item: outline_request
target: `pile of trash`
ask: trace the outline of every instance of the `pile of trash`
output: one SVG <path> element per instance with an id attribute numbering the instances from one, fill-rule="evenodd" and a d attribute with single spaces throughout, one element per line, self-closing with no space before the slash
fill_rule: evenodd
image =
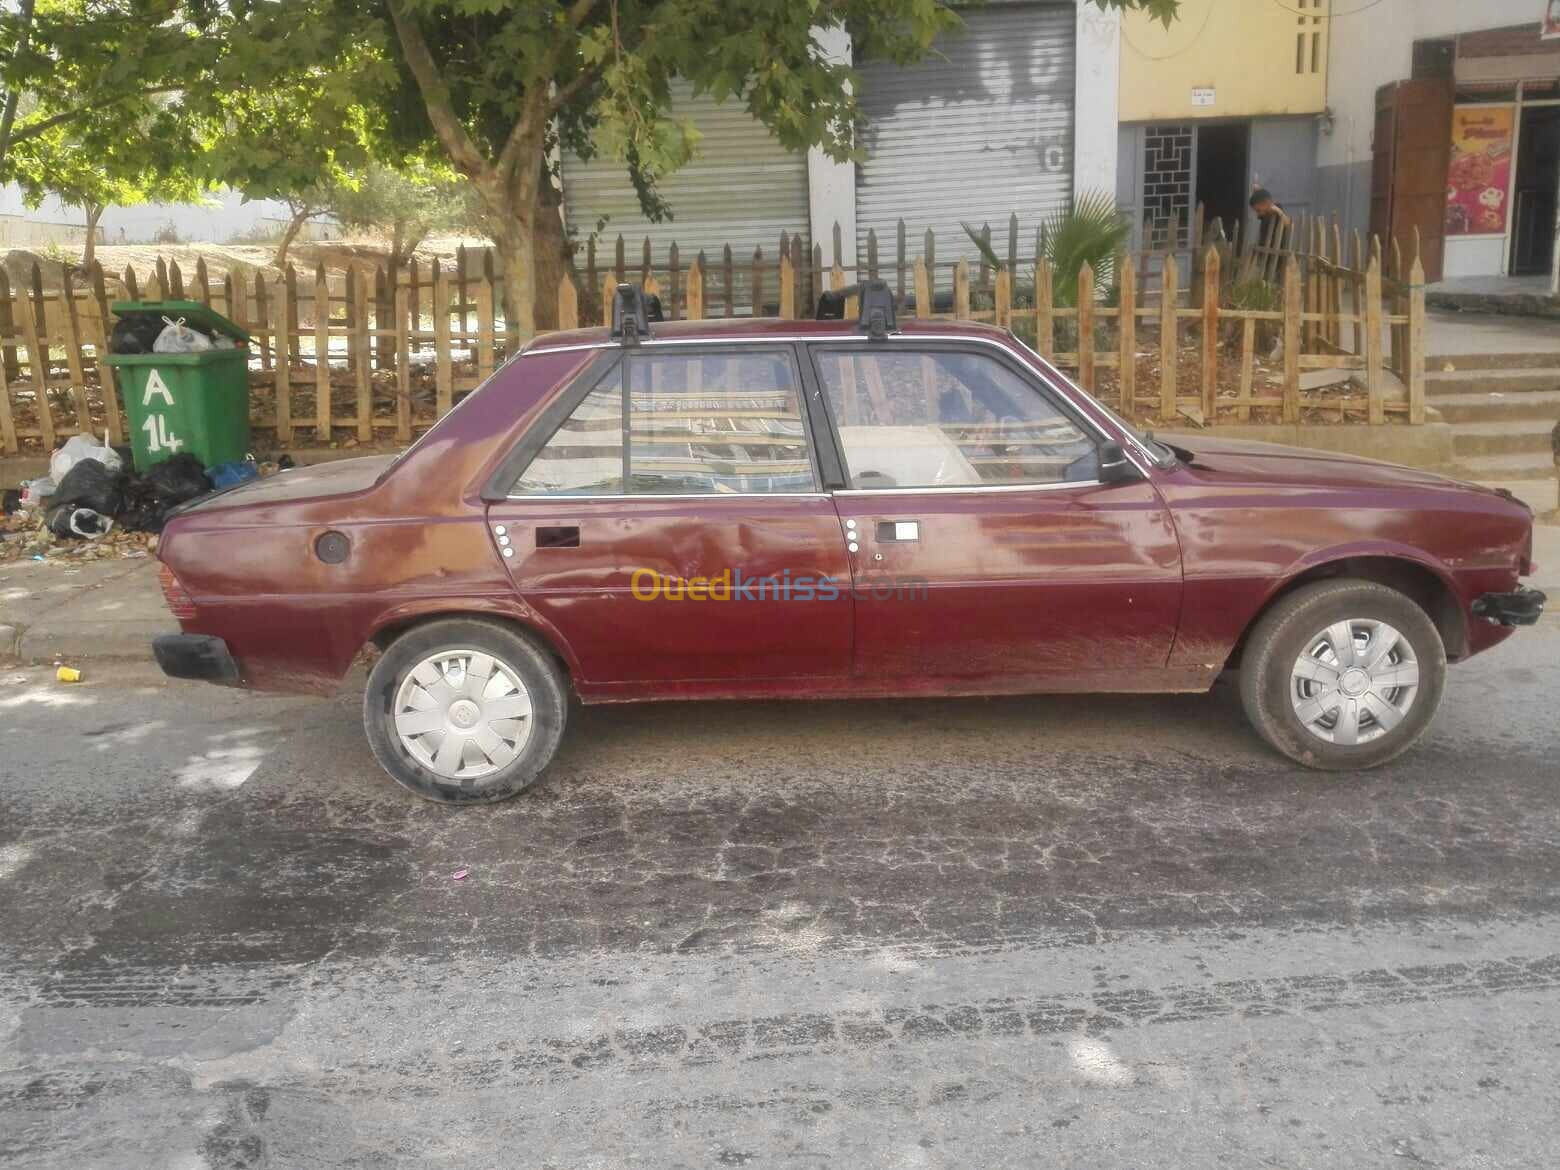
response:
<path id="1" fill-rule="evenodd" d="M 188 327 L 184 317 L 175 318 L 151 313 L 126 313 L 121 315 L 110 336 L 110 352 L 118 354 L 173 353 L 206 352 L 215 349 L 234 349 L 237 345 L 235 339 L 219 332 L 209 333 Z"/>
<path id="2" fill-rule="evenodd" d="M 196 456 L 180 452 L 140 473 L 132 467 L 130 451 L 80 434 L 70 439 L 51 456 L 49 475 L 29 482 L 3 496 L 4 521 L 0 528 L 0 558 L 18 553 L 40 559 L 55 546 L 77 542 L 106 543 L 119 547 L 123 556 L 143 555 L 155 546 L 155 537 L 173 510 L 214 490 L 236 485 L 259 476 L 263 468 L 251 458 L 207 469 Z M 125 539 L 130 533 L 153 539 Z M 12 538 L 20 540 L 21 548 L 10 547 Z"/>

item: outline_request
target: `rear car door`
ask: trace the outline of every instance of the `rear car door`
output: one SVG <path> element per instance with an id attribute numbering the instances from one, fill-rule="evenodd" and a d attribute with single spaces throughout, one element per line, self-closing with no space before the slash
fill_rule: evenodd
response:
<path id="1" fill-rule="evenodd" d="M 797 350 L 792 345 L 696 346 L 648 342 L 588 368 L 531 430 L 511 466 L 521 467 L 505 499 L 489 506 L 489 523 L 518 593 L 569 643 L 584 681 L 594 684 L 844 677 L 850 670 L 851 617 L 846 556 L 832 500 L 821 488 L 807 428 Z"/>
<path id="2" fill-rule="evenodd" d="M 917 680 L 1027 680 L 1040 685 L 1153 689 L 1153 672 L 1164 669 L 1176 630 L 1182 589 L 1179 547 L 1168 511 L 1146 479 L 1106 485 L 1098 478 L 1102 431 L 998 347 L 980 343 L 936 342 L 902 336 L 875 343 L 811 346 L 812 365 L 843 468 L 845 487 L 834 496 L 848 538 L 855 599 L 855 670 L 866 678 Z"/>

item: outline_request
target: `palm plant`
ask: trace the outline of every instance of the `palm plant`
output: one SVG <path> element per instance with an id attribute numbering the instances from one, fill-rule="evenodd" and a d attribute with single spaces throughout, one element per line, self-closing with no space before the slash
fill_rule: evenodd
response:
<path id="1" fill-rule="evenodd" d="M 1053 278 L 1053 303 L 1059 306 L 1076 306 L 1078 296 L 1078 276 L 1085 262 L 1092 268 L 1096 296 L 1104 298 L 1116 285 L 1118 256 L 1129 244 L 1132 226 L 1130 218 L 1119 210 L 1112 196 L 1103 192 L 1085 192 L 1076 197 L 1070 210 L 1055 211 L 1041 226 L 1040 253 L 1050 262 Z"/>

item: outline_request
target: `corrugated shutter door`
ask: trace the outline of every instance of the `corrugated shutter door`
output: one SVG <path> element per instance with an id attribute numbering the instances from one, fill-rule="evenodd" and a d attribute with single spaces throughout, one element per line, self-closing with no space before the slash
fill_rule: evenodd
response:
<path id="1" fill-rule="evenodd" d="M 736 262 L 750 261 L 755 246 L 763 246 L 767 262 L 774 258 L 782 231 L 808 239 L 809 213 L 806 154 L 789 152 L 733 97 L 722 103 L 691 96 L 687 85 L 674 90 L 674 115 L 689 118 L 702 133 L 696 158 L 659 184 L 675 218 L 659 225 L 644 219 L 622 161 L 597 157 L 587 162 L 567 153 L 562 161 L 566 220 L 581 241 L 589 236 L 602 216 L 609 217 L 598 242 L 598 256 L 610 260 L 617 236 L 623 235 L 630 266 L 639 263 L 643 239 L 649 237 L 656 264 L 663 263 L 670 243 L 678 244 L 680 264 L 686 265 L 703 249 L 712 264 L 718 262 L 724 244 L 732 245 Z"/>
<path id="2" fill-rule="evenodd" d="M 1032 254 L 1034 230 L 1044 216 L 1071 204 L 1073 163 L 1075 4 L 1017 4 L 959 11 L 965 27 L 937 43 L 938 54 L 909 67 L 874 61 L 863 66 L 860 103 L 868 116 L 867 161 L 857 168 L 858 251 L 864 263 L 868 229 L 877 231 L 881 258 L 891 257 L 899 219 L 905 220 L 911 256 L 919 255 L 921 234 L 929 227 L 936 235 L 938 262 L 979 256 L 959 224 L 991 223 L 996 251 L 1004 255 L 1009 215 L 1017 211 L 1021 227 L 1020 255 Z"/>

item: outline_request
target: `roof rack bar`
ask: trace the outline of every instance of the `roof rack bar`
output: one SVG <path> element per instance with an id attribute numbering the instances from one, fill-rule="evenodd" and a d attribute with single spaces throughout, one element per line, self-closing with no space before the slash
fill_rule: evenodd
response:
<path id="1" fill-rule="evenodd" d="M 649 323 L 663 321 L 663 314 L 659 297 L 645 294 L 640 286 L 622 282 L 616 287 L 612 302 L 610 335 L 626 346 L 635 345 L 650 336 Z"/>
<path id="2" fill-rule="evenodd" d="M 858 327 L 871 338 L 880 339 L 897 330 L 895 298 L 886 280 L 874 279 L 822 293 L 818 299 L 815 320 L 843 320 L 846 301 L 854 296 L 859 298 Z"/>

